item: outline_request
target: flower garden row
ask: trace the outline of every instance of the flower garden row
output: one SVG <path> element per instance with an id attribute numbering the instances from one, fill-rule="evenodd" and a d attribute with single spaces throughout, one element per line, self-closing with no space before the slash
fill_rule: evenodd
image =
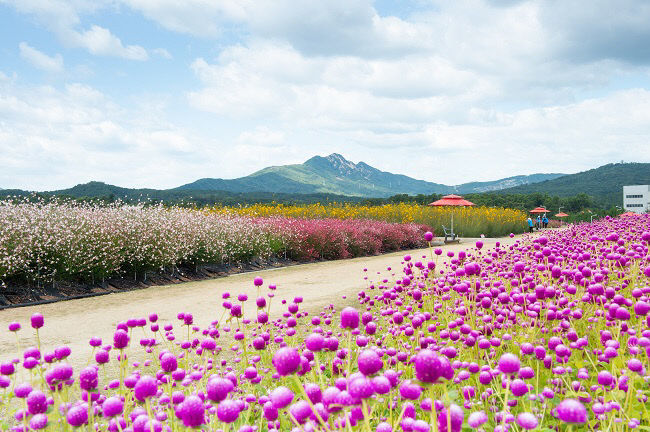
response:
<path id="1" fill-rule="evenodd" d="M 340 220 L 336 219 L 304 220 L 279 217 L 249 217 L 230 214 L 219 214 L 175 207 L 115 205 L 111 206 L 81 205 L 69 203 L 17 203 L 0 201 L 0 282 L 15 279 L 42 281 L 77 279 L 91 281 L 121 275 L 142 276 L 144 272 L 173 268 L 177 266 L 245 262 L 258 257 L 265 258 L 276 256 L 302 260 L 325 258 L 334 259 L 377 254 L 383 252 L 427 245 L 421 235 L 430 228 L 414 224 L 399 224 L 368 220 Z"/>
<path id="2" fill-rule="evenodd" d="M 306 219 L 320 219 L 324 218 L 347 219 L 370 219 L 396 223 L 415 223 L 424 224 L 434 228 L 438 232 L 442 232 L 442 225 L 449 227 L 452 212 L 454 216 L 454 230 L 464 237 L 478 237 L 482 235 L 493 237 L 506 236 L 510 233 L 522 233 L 526 228 L 526 213 L 520 210 L 501 208 L 477 207 L 434 207 L 424 206 L 413 203 L 397 203 L 374 206 L 344 203 L 332 203 L 325 205 L 321 203 L 305 205 L 259 204 L 237 207 L 215 207 L 212 211 L 228 215 L 235 214 L 242 216 L 259 217 L 268 217 L 277 216 Z"/>
<path id="3" fill-rule="evenodd" d="M 219 313 L 196 322 L 190 312 L 180 312 L 176 322 L 160 322 L 156 313 L 119 323 L 110 340 L 90 339 L 92 365 L 75 372 L 66 360 L 73 354 L 67 346 L 26 348 L 22 358 L 0 363 L 3 407 L 13 407 L 4 426 L 13 430 L 176 431 L 194 429 L 248 432 L 270 431 L 458 432 L 462 430 L 510 431 L 603 431 L 646 430 L 650 420 L 648 399 L 650 387 L 650 216 L 621 220 L 607 219 L 536 237 L 526 235 L 512 245 L 486 250 L 481 242 L 456 254 L 438 249 L 422 257 L 405 256 L 398 268 L 366 277 L 367 287 L 358 293 L 357 304 L 339 310 L 332 305 L 317 313 L 307 313 L 308 298 L 282 299 L 287 310 L 279 317 L 269 317 L 270 304 L 283 290 L 258 278 L 238 293 L 223 293 Z M 29 323 L 12 322 L 8 328 L 20 339 Z M 36 313 L 30 323 L 36 334 L 48 321 Z M 147 356 L 143 363 L 128 360 L 138 352 Z"/>

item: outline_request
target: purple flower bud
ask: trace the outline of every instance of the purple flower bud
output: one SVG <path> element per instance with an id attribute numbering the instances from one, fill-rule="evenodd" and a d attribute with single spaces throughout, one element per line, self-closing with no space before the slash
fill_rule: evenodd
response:
<path id="1" fill-rule="evenodd" d="M 204 424 L 205 420 L 204 416 L 205 412 L 202 399 L 199 396 L 191 395 L 184 399 L 177 412 L 183 422 L 184 426 L 191 428 L 195 428 Z"/>
<path id="2" fill-rule="evenodd" d="M 31 317 L 31 324 L 32 328 L 37 329 L 41 329 L 44 325 L 44 317 L 42 314 L 38 313 L 34 313 Z"/>
<path id="3" fill-rule="evenodd" d="M 276 351 L 272 359 L 272 363 L 276 369 L 279 375 L 284 376 L 289 375 L 295 372 L 300 366 L 300 356 L 298 352 L 293 348 L 287 347 L 283 347 Z"/>
<path id="4" fill-rule="evenodd" d="M 157 380 L 153 377 L 146 375 L 140 378 L 135 385 L 134 390 L 134 394 L 137 400 L 142 401 L 147 399 L 156 395 L 158 388 L 157 384 Z"/>
<path id="5" fill-rule="evenodd" d="M 562 421 L 566 423 L 586 423 L 587 419 L 587 413 L 586 409 L 582 403 L 574 399 L 565 399 L 558 405 L 557 410 L 558 418 Z"/>
<path id="6" fill-rule="evenodd" d="M 383 367 L 383 363 L 381 359 L 377 353 L 372 350 L 368 349 L 362 351 L 359 355 L 357 359 L 358 367 L 360 372 L 365 375 L 372 375 L 380 371 Z"/>
<path id="7" fill-rule="evenodd" d="M 104 416 L 110 418 L 121 414 L 123 410 L 123 403 L 121 399 L 117 396 L 113 396 L 106 399 L 102 405 L 102 411 Z"/>
<path id="8" fill-rule="evenodd" d="M 356 329 L 359 325 L 360 318 L 359 313 L 355 308 L 349 307 L 345 307 L 341 312 L 340 317 L 341 321 L 341 325 L 343 328 Z"/>
<path id="9" fill-rule="evenodd" d="M 515 355 L 510 353 L 506 353 L 501 356 L 498 364 L 499 370 L 503 373 L 508 375 L 517 373 L 520 368 L 520 362 L 519 358 Z"/>
<path id="10" fill-rule="evenodd" d="M 239 404 L 235 401 L 227 399 L 220 402 L 217 408 L 217 416 L 219 420 L 225 423 L 231 423 L 237 420 L 239 416 L 240 410 Z"/>
<path id="11" fill-rule="evenodd" d="M 218 402 L 225 400 L 228 395 L 235 387 L 231 380 L 215 377 L 217 378 L 210 378 L 206 387 L 207 395 L 209 399 L 213 401 Z"/>
<path id="12" fill-rule="evenodd" d="M 68 410 L 66 417 L 67 421 L 71 426 L 76 427 L 82 426 L 88 422 L 88 410 L 87 406 L 83 405 L 75 405 Z"/>

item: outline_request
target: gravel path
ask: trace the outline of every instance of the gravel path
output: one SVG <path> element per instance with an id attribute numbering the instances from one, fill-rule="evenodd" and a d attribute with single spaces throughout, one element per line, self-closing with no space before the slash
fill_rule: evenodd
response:
<path id="1" fill-rule="evenodd" d="M 355 302 L 358 291 L 368 284 L 363 278 L 367 275 L 370 280 L 378 278 L 377 272 L 383 272 L 382 278 L 388 277 L 387 267 L 400 268 L 401 258 L 408 253 L 415 259 L 430 253 L 428 249 L 392 253 L 378 256 L 306 264 L 234 275 L 226 277 L 164 286 L 154 286 L 145 289 L 96 297 L 0 311 L 0 363 L 22 356 L 17 348 L 15 336 L 6 330 L 10 322 L 19 321 L 23 328 L 19 333 L 22 347 L 36 345 L 29 319 L 33 313 L 40 312 L 45 316 L 45 325 L 40 334 L 43 350 L 50 351 L 57 346 L 66 345 L 73 351 L 69 362 L 76 368 L 85 365 L 91 350 L 87 341 L 94 336 L 101 337 L 104 343 L 111 343 L 113 332 L 117 323 L 132 318 L 145 317 L 154 312 L 159 315 L 161 327 L 165 323 L 172 322 L 177 327 L 177 312 L 189 312 L 193 314 L 195 324 L 203 327 L 221 316 L 221 293 L 228 292 L 235 296 L 240 293 L 248 293 L 249 297 L 247 315 L 252 314 L 256 292 L 251 281 L 255 276 L 263 277 L 266 286 L 270 283 L 277 285 L 276 297 L 271 305 L 271 318 L 276 317 L 286 309 L 279 300 L 283 298 L 290 300 L 301 295 L 305 300 L 301 309 L 316 313 L 325 305 Z M 440 246 L 445 251 L 457 251 L 473 246 L 476 239 L 463 239 L 462 243 Z M 513 239 L 507 238 L 483 239 L 486 248 L 493 247 L 497 240 L 506 245 L 514 243 L 518 236 Z M 133 343 L 137 343 L 141 336 L 136 331 Z"/>

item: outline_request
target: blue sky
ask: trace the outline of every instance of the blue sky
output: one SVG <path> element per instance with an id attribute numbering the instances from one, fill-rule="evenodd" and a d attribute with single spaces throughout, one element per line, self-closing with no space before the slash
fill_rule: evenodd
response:
<path id="1" fill-rule="evenodd" d="M 380 169 L 440 183 L 453 184 L 540 172 L 576 172 L 619 160 L 650 162 L 650 4 L 644 1 L 478 0 L 439 1 L 291 0 L 0 0 L 0 188 L 49 190 L 97 180 L 128 187 L 173 187 L 204 177 L 237 178 L 269 165 L 300 163 L 314 155 L 337 152 L 356 162 L 362 160 Z"/>

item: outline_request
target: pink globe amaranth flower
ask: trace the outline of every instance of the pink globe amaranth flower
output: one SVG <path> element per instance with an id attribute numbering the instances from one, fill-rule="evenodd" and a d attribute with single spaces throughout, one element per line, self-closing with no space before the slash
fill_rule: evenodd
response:
<path id="1" fill-rule="evenodd" d="M 363 374 L 367 376 L 372 375 L 380 371 L 383 367 L 383 363 L 379 355 L 375 351 L 368 349 L 361 351 L 357 359 L 359 371 Z"/>
<path id="2" fill-rule="evenodd" d="M 520 368 L 520 361 L 518 357 L 514 354 L 510 353 L 505 353 L 500 357 L 498 365 L 499 370 L 503 373 L 509 375 L 514 374 L 518 372 Z"/>
<path id="3" fill-rule="evenodd" d="M 196 395 L 187 396 L 178 409 L 178 413 L 185 427 L 195 428 L 205 423 L 205 410 L 202 399 Z"/>
<path id="4" fill-rule="evenodd" d="M 484 244 L 483 242 L 479 240 L 480 241 L 476 241 L 476 248 L 480 250 L 481 249 L 483 248 Z"/>
<path id="5" fill-rule="evenodd" d="M 455 404 L 451 404 L 449 409 L 442 408 L 438 413 L 438 432 L 460 432 L 461 430 L 464 418 L 464 412 L 462 408 Z M 448 431 L 447 426 L 447 417 L 449 413 L 451 420 L 450 422 L 451 426 L 451 431 Z"/>
<path id="6" fill-rule="evenodd" d="M 274 407 L 272 401 L 268 401 L 264 403 L 263 408 L 263 412 L 264 418 L 265 418 L 269 421 L 274 421 L 279 417 L 279 413 L 277 408 Z"/>
<path id="7" fill-rule="evenodd" d="M 295 418 L 297 422 L 302 424 L 309 418 L 312 413 L 311 407 L 310 407 L 309 403 L 303 400 L 299 400 L 294 404 L 290 406 L 289 411 L 291 415 Z"/>
<path id="8" fill-rule="evenodd" d="M 124 404 L 120 397 L 115 396 L 111 396 L 104 401 L 102 405 L 102 410 L 104 417 L 111 418 L 119 415 L 123 413 Z"/>
<path id="9" fill-rule="evenodd" d="M 239 404 L 235 401 L 227 399 L 220 402 L 217 407 L 217 416 L 220 421 L 226 423 L 231 423 L 237 420 L 239 416 L 240 410 Z"/>
<path id="10" fill-rule="evenodd" d="M 374 392 L 380 394 L 386 394 L 390 392 L 391 386 L 390 381 L 385 376 L 381 375 L 372 378 L 371 380 Z"/>
<path id="11" fill-rule="evenodd" d="M 96 389 L 99 382 L 98 369 L 94 366 L 90 366 L 85 368 L 80 372 L 79 376 L 79 380 L 80 388 L 84 390 L 88 391 Z"/>
<path id="12" fill-rule="evenodd" d="M 134 387 L 134 393 L 136 400 L 143 401 L 148 398 L 156 395 L 158 388 L 157 384 L 157 380 L 153 377 L 146 375 L 140 378 L 137 382 Z"/>
<path id="13" fill-rule="evenodd" d="M 27 383 L 23 383 L 16 386 L 15 385 L 14 391 L 14 395 L 18 398 L 23 399 L 27 397 L 32 390 L 32 386 Z"/>
<path id="14" fill-rule="evenodd" d="M 365 399 L 370 398 L 374 394 L 374 390 L 371 382 L 368 378 L 364 377 L 358 377 L 353 379 L 352 379 L 348 385 L 348 389 L 351 396 L 357 399 Z"/>
<path id="15" fill-rule="evenodd" d="M 436 382 L 442 375 L 442 365 L 439 357 L 434 351 L 427 349 L 423 349 L 414 357 L 414 364 L 416 376 L 417 379 L 423 382 L 432 383 Z"/>
<path id="16" fill-rule="evenodd" d="M 168 373 L 173 372 L 178 368 L 178 362 L 176 356 L 170 353 L 166 353 L 161 357 L 160 362 L 161 368 L 163 371 Z"/>
<path id="17" fill-rule="evenodd" d="M 62 360 L 68 357 L 71 353 L 71 349 L 67 346 L 60 346 L 55 349 L 54 353 L 55 357 L 59 360 Z"/>
<path id="18" fill-rule="evenodd" d="M 486 413 L 483 411 L 476 411 L 472 413 L 471 413 L 468 419 L 468 424 L 471 428 L 476 429 L 488 421 L 488 417 Z"/>
<path id="19" fill-rule="evenodd" d="M 325 344 L 325 338 L 321 334 L 313 333 L 305 338 L 305 344 L 306 348 L 313 352 L 318 352 L 322 350 Z"/>
<path id="20" fill-rule="evenodd" d="M 98 364 L 105 364 L 109 362 L 110 358 L 109 352 L 102 349 L 98 351 L 95 355 L 95 359 Z"/>
<path id="21" fill-rule="evenodd" d="M 0 364 L 0 374 L 2 375 L 6 375 L 8 376 L 14 374 L 15 370 L 15 365 L 11 362 L 7 362 Z"/>
<path id="22" fill-rule="evenodd" d="M 322 393 L 320 387 L 316 384 L 312 383 L 308 383 L 304 385 L 305 391 L 311 402 L 314 404 L 321 402 L 322 398 Z"/>
<path id="23" fill-rule="evenodd" d="M 586 423 L 587 419 L 587 411 L 583 404 L 577 400 L 573 399 L 565 399 L 557 406 L 557 410 L 558 418 L 562 421 L 566 423 L 580 423 L 578 424 Z"/>
<path id="24" fill-rule="evenodd" d="M 272 363 L 276 369 L 279 375 L 284 376 L 289 375 L 297 371 L 300 366 L 301 361 L 299 353 L 294 348 L 288 347 L 283 347 L 276 351 L 272 359 Z"/>
<path id="25" fill-rule="evenodd" d="M 254 286 L 258 287 L 263 285 L 263 279 L 260 277 L 255 277 L 253 281 Z"/>
<path id="26" fill-rule="evenodd" d="M 128 334 L 125 330 L 119 329 L 114 333 L 113 338 L 113 345 L 115 349 L 123 349 L 127 347 L 129 343 L 130 338 Z"/>
<path id="27" fill-rule="evenodd" d="M 102 339 L 98 337 L 92 337 L 89 341 L 89 345 L 94 348 L 98 347 L 102 345 Z"/>
<path id="28" fill-rule="evenodd" d="M 68 380 L 72 377 L 73 373 L 73 368 L 69 365 L 65 363 L 58 363 L 53 365 L 51 369 L 46 373 L 46 381 L 50 384 L 57 382 L 64 382 Z"/>
<path id="29" fill-rule="evenodd" d="M 29 423 L 29 427 L 34 430 L 38 430 L 47 428 L 48 423 L 48 419 L 47 415 L 43 413 L 40 413 L 35 415 L 30 419 Z"/>
<path id="30" fill-rule="evenodd" d="M 48 406 L 47 401 L 47 397 L 44 393 L 39 390 L 34 390 L 29 393 L 26 399 L 27 408 L 29 413 L 33 415 L 37 414 L 46 413 Z"/>
<path id="31" fill-rule="evenodd" d="M 342 310 L 340 315 L 341 325 L 343 328 L 356 329 L 359 325 L 360 318 L 359 313 L 355 308 L 351 307 L 347 307 Z"/>
<path id="32" fill-rule="evenodd" d="M 20 330 L 21 328 L 21 326 L 19 322 L 10 322 L 8 326 L 8 330 L 11 332 L 16 332 Z"/>
<path id="33" fill-rule="evenodd" d="M 44 317 L 42 314 L 38 313 L 34 313 L 31 317 L 30 319 L 32 328 L 37 329 L 41 329 L 44 325 Z"/>
<path id="34" fill-rule="evenodd" d="M 522 428 L 528 430 L 532 430 L 538 427 L 539 422 L 537 418 L 534 414 L 528 412 L 524 412 L 517 415 L 516 421 L 518 425 Z"/>
<path id="35" fill-rule="evenodd" d="M 220 378 L 215 376 L 214 378 L 210 378 L 206 387 L 207 396 L 211 401 L 219 402 L 225 399 L 228 395 L 235 387 L 232 381 L 224 378 Z"/>
<path id="36" fill-rule="evenodd" d="M 78 427 L 84 425 L 88 422 L 88 408 L 85 404 L 81 405 L 76 405 L 70 408 L 67 412 L 66 418 L 68 423 L 69 424 L 74 427 Z"/>
<path id="37" fill-rule="evenodd" d="M 432 241 L 434 236 L 432 232 L 428 231 L 426 233 L 425 231 L 424 237 L 425 241 L 429 242 Z"/>
<path id="38" fill-rule="evenodd" d="M 294 397 L 293 393 L 288 387 L 281 386 L 274 389 L 269 395 L 270 400 L 272 403 L 274 408 L 279 409 L 277 410 L 283 409 L 291 403 Z"/>
<path id="39" fill-rule="evenodd" d="M 419 385 L 409 380 L 405 380 L 399 387 L 400 396 L 404 399 L 412 400 L 416 400 L 421 396 L 422 389 Z"/>
<path id="40" fill-rule="evenodd" d="M 393 428 L 392 427 L 389 423 L 385 422 L 383 422 L 378 424 L 375 430 L 375 432 L 393 432 Z"/>

